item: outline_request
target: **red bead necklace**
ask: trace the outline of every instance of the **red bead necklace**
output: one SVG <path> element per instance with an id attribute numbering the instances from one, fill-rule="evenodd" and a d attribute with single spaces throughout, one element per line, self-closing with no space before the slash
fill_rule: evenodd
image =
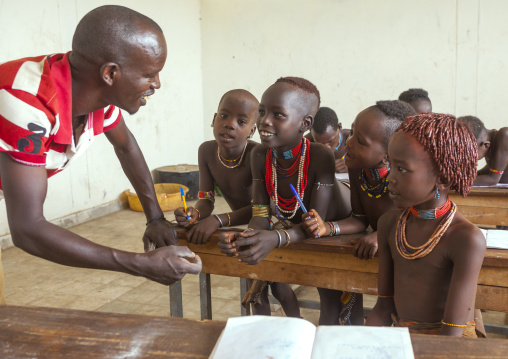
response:
<path id="1" fill-rule="evenodd" d="M 411 213 L 415 216 L 419 218 L 426 219 L 434 219 L 439 218 L 446 214 L 450 208 L 451 207 L 451 203 L 449 198 L 447 198 L 447 201 L 442 205 L 434 209 L 427 210 L 421 209 L 417 209 L 412 206 L 409 209 Z"/>

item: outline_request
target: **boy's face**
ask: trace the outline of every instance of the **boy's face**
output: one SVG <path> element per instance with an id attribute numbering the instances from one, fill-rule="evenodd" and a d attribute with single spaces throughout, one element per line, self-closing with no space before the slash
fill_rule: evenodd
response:
<path id="1" fill-rule="evenodd" d="M 415 109 L 418 114 L 424 113 L 428 113 L 432 112 L 432 106 L 431 102 L 425 99 L 420 99 L 410 103 L 411 106 Z"/>
<path id="2" fill-rule="evenodd" d="M 315 142 L 320 143 L 334 150 L 339 145 L 340 139 L 341 126 L 340 123 L 337 129 L 335 129 L 329 125 L 324 132 L 320 134 L 311 129 L 311 133 L 313 137 Z"/>
<path id="3" fill-rule="evenodd" d="M 299 101 L 299 90 L 290 85 L 282 83 L 276 83 L 268 88 L 263 95 L 259 107 L 259 115 L 257 120 L 257 124 L 261 141 L 264 145 L 270 148 L 279 148 L 286 150 L 295 147 L 301 139 L 304 132 L 312 126 L 313 118 L 304 112 Z"/>
<path id="4" fill-rule="evenodd" d="M 253 134 L 255 130 L 255 122 L 258 106 L 257 102 L 251 100 L 234 94 L 227 94 L 222 100 L 219 106 L 218 111 L 215 115 L 213 121 L 213 133 L 216 140 L 220 146 L 227 147 L 233 147 L 245 144 L 246 139 Z"/>
<path id="5" fill-rule="evenodd" d="M 389 184 L 388 186 L 390 199 L 392 199 L 396 206 L 400 208 L 407 208 L 411 206 L 415 206 L 430 201 L 434 201 L 435 188 L 438 181 L 438 175 L 430 156 L 416 138 L 402 131 L 398 131 L 392 138 L 389 144 L 388 151 L 389 158 L 391 165 L 388 177 Z"/>
<path id="6" fill-rule="evenodd" d="M 348 168 L 356 169 L 367 168 L 379 168 L 387 165 L 387 152 L 382 142 L 383 138 L 381 134 L 381 123 L 384 115 L 373 109 L 367 109 L 359 113 L 352 125 L 351 129 L 351 133 L 346 142 L 346 151 L 345 162 Z"/>

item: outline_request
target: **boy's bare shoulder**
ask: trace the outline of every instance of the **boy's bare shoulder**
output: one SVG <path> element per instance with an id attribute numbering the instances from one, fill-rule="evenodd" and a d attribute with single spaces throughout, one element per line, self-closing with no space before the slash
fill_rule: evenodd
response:
<path id="1" fill-rule="evenodd" d="M 505 149 L 508 148 L 508 127 L 504 127 L 499 129 L 496 135 L 498 143 L 498 147 L 501 148 Z"/>
<path id="2" fill-rule="evenodd" d="M 204 142 L 199 146 L 198 153 L 203 153 L 201 152 L 216 150 L 218 146 L 216 141 L 214 140 L 209 140 L 211 141 L 206 141 Z"/>
<path id="3" fill-rule="evenodd" d="M 251 151 L 251 156 L 257 156 L 255 157 L 261 156 L 265 156 L 268 149 L 264 146 L 263 145 L 252 141 L 253 145 Z"/>
<path id="4" fill-rule="evenodd" d="M 401 211 L 400 209 L 393 209 L 386 212 L 379 217 L 378 224 L 378 231 L 380 231 L 389 230 L 390 226 L 392 226 L 398 219 L 400 217 Z"/>
<path id="5" fill-rule="evenodd" d="M 332 150 L 326 146 L 322 144 L 314 142 L 310 142 L 310 152 L 311 156 L 318 156 L 320 157 L 327 156 L 334 160 L 334 154 Z"/>
<path id="6" fill-rule="evenodd" d="M 471 247 L 479 249 L 486 247 L 486 241 L 485 237 L 479 228 L 468 220 L 461 214 L 458 212 L 456 212 L 454 220 L 448 229 L 447 236 L 454 246 L 456 245 L 457 248 L 462 248 Z"/>

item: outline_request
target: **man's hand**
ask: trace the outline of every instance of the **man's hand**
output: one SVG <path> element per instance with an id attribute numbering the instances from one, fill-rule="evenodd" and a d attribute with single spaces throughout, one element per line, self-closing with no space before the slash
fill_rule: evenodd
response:
<path id="1" fill-rule="evenodd" d="M 311 238 L 318 238 L 323 236 L 327 234 L 327 228 L 322 219 L 317 212 L 313 208 L 307 213 L 302 214 L 302 225 L 307 235 Z"/>
<path id="2" fill-rule="evenodd" d="M 360 259 L 372 259 L 376 253 L 378 249 L 377 232 L 373 232 L 368 234 L 367 234 L 357 240 L 354 240 L 350 243 L 354 245 L 353 254 L 356 257 Z"/>
<path id="3" fill-rule="evenodd" d="M 177 235 L 175 230 L 173 226 L 168 221 L 164 219 L 150 221 L 146 227 L 143 237 L 144 248 L 145 252 L 150 250 L 151 243 L 154 243 L 156 247 L 163 247 L 171 245 L 177 245 Z"/>
<path id="4" fill-rule="evenodd" d="M 182 279 L 188 273 L 195 274 L 199 274 L 202 268 L 202 263 L 200 257 L 194 253 L 189 248 L 182 246 L 169 246 L 160 248 L 139 255 L 144 257 L 147 261 L 142 261 L 141 270 L 140 274 L 149 279 L 165 285 L 170 285 Z M 189 258 L 192 262 L 188 260 Z"/>
<path id="5" fill-rule="evenodd" d="M 184 207 L 180 207 L 174 211 L 175 218 L 178 224 L 179 225 L 185 228 L 188 228 L 189 226 L 197 221 L 199 217 L 198 213 L 194 207 L 188 207 L 186 213 L 184 213 Z"/>
<path id="6" fill-rule="evenodd" d="M 219 247 L 224 254 L 237 256 L 238 260 L 247 264 L 258 264 L 275 248 L 276 248 L 279 242 L 277 233 L 273 230 L 250 230 L 241 233 L 235 232 L 226 232 L 219 235 L 221 242 L 219 242 Z"/>
<path id="7" fill-rule="evenodd" d="M 218 237 L 219 239 L 218 246 L 222 253 L 228 256 L 238 256 L 237 251 L 233 244 L 238 238 L 240 234 L 240 232 L 236 232 L 230 231 L 232 232 L 223 232 L 219 233 Z"/>
<path id="8" fill-rule="evenodd" d="M 335 172 L 340 173 L 348 173 L 348 168 L 345 163 L 344 159 L 338 158 L 339 159 L 335 159 Z"/>
<path id="9" fill-rule="evenodd" d="M 215 216 L 209 216 L 203 220 L 193 225 L 187 232 L 186 236 L 189 243 L 198 244 L 206 244 L 209 240 L 210 236 L 219 229 L 220 225 L 218 221 Z"/>

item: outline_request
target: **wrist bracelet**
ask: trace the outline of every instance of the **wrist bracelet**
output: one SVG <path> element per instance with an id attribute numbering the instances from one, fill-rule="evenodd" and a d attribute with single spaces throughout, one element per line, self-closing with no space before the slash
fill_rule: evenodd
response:
<path id="1" fill-rule="evenodd" d="M 333 222 L 326 222 L 328 225 L 330 229 L 329 235 L 330 237 L 334 235 L 334 227 L 332 223 Z"/>
<path id="2" fill-rule="evenodd" d="M 200 218 L 200 213 L 198 209 L 196 208 L 193 209 L 198 213 L 198 216 L 196 220 L 197 222 Z"/>
<path id="3" fill-rule="evenodd" d="M 218 220 L 220 224 L 219 228 L 223 228 L 223 223 L 219 216 L 217 214 L 213 214 L 213 216 L 215 216 L 217 220 Z"/>
<path id="4" fill-rule="evenodd" d="M 442 320 L 441 323 L 448 326 L 455 327 L 460 327 L 465 328 L 468 326 L 466 325 L 462 325 L 447 323 L 443 321 L 445 320 Z"/>
<path id="5" fill-rule="evenodd" d="M 228 227 L 231 226 L 231 218 L 229 213 L 226 213 L 226 214 L 228 218 Z"/>
<path id="6" fill-rule="evenodd" d="M 160 217 L 162 218 L 158 218 L 152 219 L 146 222 L 146 226 L 147 225 L 154 221 L 161 220 L 166 220 L 166 218 L 164 217 Z"/>
<path id="7" fill-rule="evenodd" d="M 277 232 L 278 238 L 278 246 L 275 248 L 280 248 L 281 246 L 282 240 L 281 235 L 279 231 L 280 230 L 275 230 L 276 234 Z"/>
<path id="8" fill-rule="evenodd" d="M 287 237 L 287 241 L 285 245 L 283 246 L 286 247 L 290 244 L 290 236 L 288 232 L 286 230 L 282 229 L 282 230 L 286 235 Z"/>
<path id="9" fill-rule="evenodd" d="M 333 222 L 334 228 L 334 235 L 339 235 L 340 233 L 340 228 L 338 224 L 338 222 Z"/>

